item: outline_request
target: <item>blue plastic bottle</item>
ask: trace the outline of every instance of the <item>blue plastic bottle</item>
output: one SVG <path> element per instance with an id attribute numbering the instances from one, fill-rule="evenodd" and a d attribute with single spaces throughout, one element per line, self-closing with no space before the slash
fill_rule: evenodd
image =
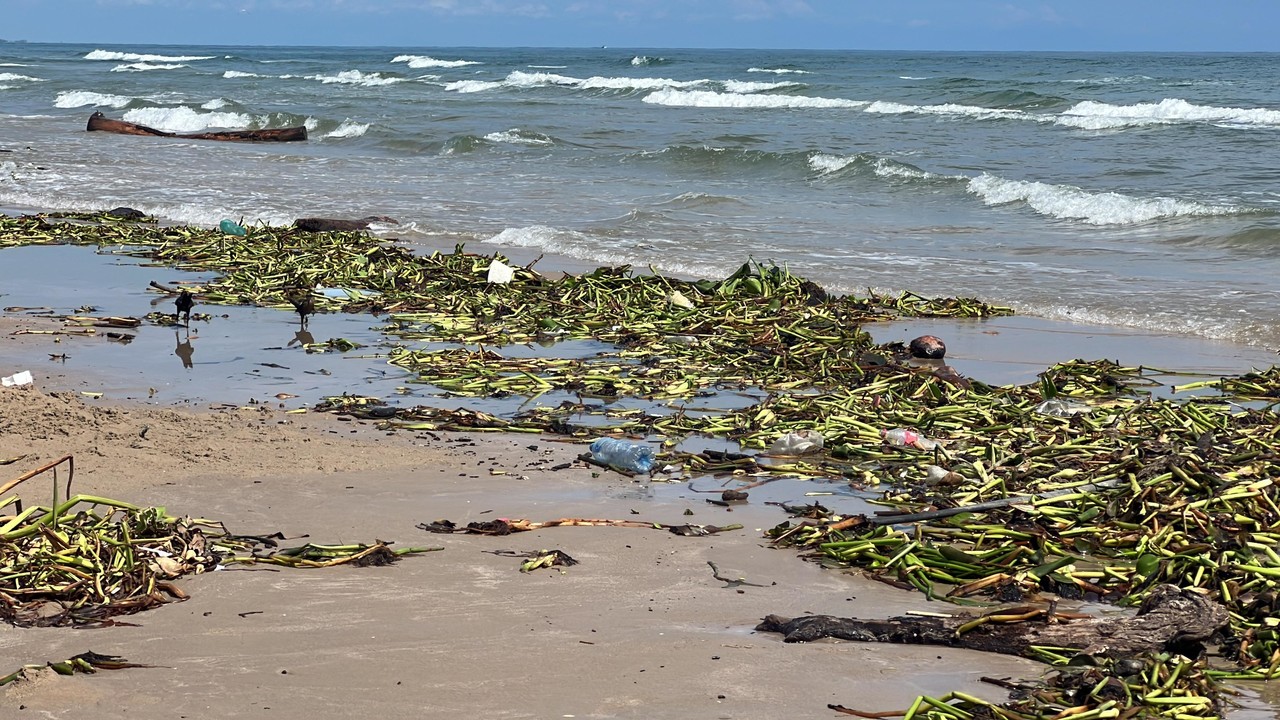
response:
<path id="1" fill-rule="evenodd" d="M 655 463 L 653 451 L 648 445 L 626 441 L 608 437 L 604 437 L 593 441 L 590 446 L 593 459 L 599 462 L 621 469 L 637 473 L 649 473 Z"/>
<path id="2" fill-rule="evenodd" d="M 223 219 L 219 225 L 219 229 L 225 234 L 237 236 L 245 236 L 247 233 L 246 229 L 242 226 L 234 221 L 229 219 Z"/>

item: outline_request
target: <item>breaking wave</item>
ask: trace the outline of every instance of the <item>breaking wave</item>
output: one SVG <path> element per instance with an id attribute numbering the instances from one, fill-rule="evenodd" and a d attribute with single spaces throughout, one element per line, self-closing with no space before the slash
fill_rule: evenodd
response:
<path id="1" fill-rule="evenodd" d="M 746 71 L 752 73 L 768 73 L 781 75 L 782 74 L 813 74 L 809 71 L 800 69 L 780 68 L 769 68 L 751 67 Z"/>
<path id="2" fill-rule="evenodd" d="M 1124 225 L 1184 217 L 1224 216 L 1257 213 L 1258 209 L 1229 205 L 1213 205 L 1167 197 L 1137 198 L 1114 192 L 1090 192 L 1074 186 L 1004 179 L 986 172 L 969 180 L 967 190 L 991 206 L 1022 202 L 1039 214 L 1061 219 L 1079 220 L 1091 225 Z"/>
<path id="3" fill-rule="evenodd" d="M 367 73 L 357 70 L 345 70 L 332 75 L 315 75 L 303 76 L 307 79 L 315 80 L 325 84 L 344 84 L 366 86 L 381 86 L 404 82 L 405 78 L 385 76 L 376 72 Z"/>
<path id="4" fill-rule="evenodd" d="M 644 97 L 643 102 L 660 105 L 682 107 L 727 108 L 859 108 L 867 106 L 869 102 L 841 99 L 784 95 L 762 94 L 723 93 L 711 91 L 691 91 L 672 89 L 656 91 Z"/>
<path id="5" fill-rule="evenodd" d="M 460 80 L 445 84 L 445 90 L 462 93 L 474 93 L 506 88 L 521 90 L 545 87 L 561 87 L 578 90 L 598 90 L 628 92 L 641 92 L 673 89 L 680 90 L 719 86 L 731 94 L 746 94 L 786 88 L 805 87 L 801 82 L 776 82 L 768 83 L 731 80 L 719 81 L 708 79 L 682 80 L 651 77 L 612 77 L 596 76 L 582 78 L 547 72 L 512 71 L 503 80 Z"/>
<path id="6" fill-rule="evenodd" d="M 176 63 L 213 59 L 217 56 L 170 56 L 150 54 L 126 53 L 96 49 L 85 55 L 83 59 L 90 60 L 99 60 L 123 62 L 165 62 Z"/>
<path id="7" fill-rule="evenodd" d="M 60 108 L 75 108 L 89 106 L 123 108 L 136 99 L 132 97 L 110 94 L 106 94 L 89 91 L 62 91 L 55 97 L 54 106 Z"/>
<path id="8" fill-rule="evenodd" d="M 0 82 L 24 81 L 25 82 L 44 82 L 44 79 L 30 76 L 12 73 L 0 73 Z"/>
<path id="9" fill-rule="evenodd" d="M 1141 103 L 1130 105 L 1117 105 L 1092 101 L 1083 101 L 1066 110 L 1054 121 L 1058 124 L 1085 129 L 1107 129 L 1158 124 L 1169 124 L 1185 122 L 1209 123 L 1230 126 L 1280 126 L 1280 110 L 1207 106 L 1193 104 L 1183 99 L 1167 98 L 1157 103 Z"/>
<path id="10" fill-rule="evenodd" d="M 191 67 L 182 63 L 157 64 L 142 62 L 137 63 L 125 64 L 118 65 L 112 68 L 110 72 L 140 72 L 152 70 L 170 70 Z"/>
<path id="11" fill-rule="evenodd" d="M 260 74 L 249 72 L 245 72 L 233 70 L 228 70 L 223 73 L 222 77 L 225 79 L 242 78 L 256 78 L 269 77 Z"/>
<path id="12" fill-rule="evenodd" d="M 417 69 L 426 68 L 453 68 L 483 64 L 477 61 L 459 60 L 444 60 L 433 58 L 429 56 L 413 55 L 399 55 L 392 59 L 390 63 L 406 63 L 409 68 Z"/>
<path id="13" fill-rule="evenodd" d="M 555 144 L 553 138 L 537 132 L 523 130 L 518 128 L 513 128 L 506 131 L 490 133 L 484 136 L 485 140 L 494 143 L 500 143 L 531 146 L 547 146 Z"/>
<path id="14" fill-rule="evenodd" d="M 364 135 L 372 125 L 368 123 L 361 123 L 346 119 L 335 129 L 324 135 L 325 138 L 343 138 L 358 137 Z"/>
<path id="15" fill-rule="evenodd" d="M 182 106 L 171 108 L 138 108 L 126 111 L 123 116 L 124 120 L 171 132 L 196 132 L 209 128 L 239 128 L 248 126 L 255 120 L 252 116 L 240 113 L 216 112 L 199 112 L 189 107 Z"/>
<path id="16" fill-rule="evenodd" d="M 1027 113 L 1019 110 L 1002 109 L 968 105 L 953 104 L 923 105 L 914 105 L 882 101 L 875 101 L 865 106 L 865 112 L 890 115 L 899 114 L 915 114 L 945 116 L 962 116 L 980 119 L 1022 119 L 1030 117 Z"/>

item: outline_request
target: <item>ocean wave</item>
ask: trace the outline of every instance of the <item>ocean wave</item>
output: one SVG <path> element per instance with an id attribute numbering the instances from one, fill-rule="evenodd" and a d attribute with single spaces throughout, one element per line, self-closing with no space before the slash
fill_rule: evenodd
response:
<path id="1" fill-rule="evenodd" d="M 385 76 L 377 72 L 366 73 L 358 70 L 345 70 L 332 75 L 315 75 L 303 76 L 307 79 L 315 80 L 325 84 L 345 84 L 365 86 L 381 86 L 404 82 L 405 78 Z"/>
<path id="2" fill-rule="evenodd" d="M 555 144 L 553 138 L 537 132 L 523 130 L 518 128 L 513 128 L 506 131 L 496 132 L 485 135 L 484 139 L 490 142 L 534 146 L 546 146 Z"/>
<path id="3" fill-rule="evenodd" d="M 808 159 L 808 165 L 814 171 L 824 175 L 836 173 L 867 158 L 863 155 L 842 156 L 823 153 L 812 153 Z"/>
<path id="4" fill-rule="evenodd" d="M 665 106 L 682 107 L 726 108 L 757 108 L 770 109 L 793 108 L 864 108 L 869 102 L 842 99 L 785 95 L 725 93 L 710 91 L 692 91 L 672 89 L 656 90 L 643 98 L 643 102 Z"/>
<path id="5" fill-rule="evenodd" d="M 413 69 L 430 68 L 453 68 L 483 64 L 477 61 L 459 60 L 440 60 L 429 56 L 411 55 L 399 55 L 392 59 L 390 63 L 406 63 L 408 67 Z"/>
<path id="6" fill-rule="evenodd" d="M 1141 103 L 1130 105 L 1117 105 L 1092 101 L 1083 101 L 1064 111 L 1055 121 L 1059 124 L 1090 129 L 1101 129 L 1140 125 L 1194 122 L 1222 123 L 1241 126 L 1280 126 L 1280 111 L 1260 108 L 1243 108 L 1197 105 L 1179 98 L 1166 98 L 1157 103 Z"/>
<path id="7" fill-rule="evenodd" d="M 155 64 L 151 63 L 139 62 L 138 63 L 124 64 L 118 65 L 112 68 L 110 72 L 138 72 L 154 70 L 170 70 L 190 67 L 191 66 L 181 63 Z"/>
<path id="8" fill-rule="evenodd" d="M 879 114 L 915 114 L 945 116 L 962 116 L 980 119 L 1024 119 L 1031 117 L 1024 111 L 955 104 L 914 105 L 883 101 L 875 101 L 866 105 L 865 112 Z"/>
<path id="9" fill-rule="evenodd" d="M 821 175 L 832 175 L 850 168 L 860 169 L 869 168 L 877 177 L 913 180 L 968 180 L 962 176 L 949 176 L 928 172 L 910 164 L 895 160 L 866 154 L 857 154 L 845 156 L 826 153 L 811 153 L 808 158 L 808 164 L 810 168 Z"/>
<path id="10" fill-rule="evenodd" d="M 223 73 L 222 77 L 225 79 L 244 78 L 256 78 L 269 77 L 256 73 L 239 71 L 235 70 L 228 70 Z"/>
<path id="11" fill-rule="evenodd" d="M 89 106 L 123 108 L 135 99 L 133 97 L 87 91 L 62 91 L 55 97 L 54 106 L 60 108 L 75 108 Z"/>
<path id="12" fill-rule="evenodd" d="M 967 190 L 992 206 L 1021 202 L 1040 214 L 1061 219 L 1079 220 L 1091 225 L 1126 225 L 1173 218 L 1238 215 L 1258 212 L 1250 208 L 1228 205 L 1213 205 L 1167 197 L 1137 198 L 1113 192 L 1090 192 L 1074 186 L 1004 179 L 986 172 L 969 180 Z"/>
<path id="13" fill-rule="evenodd" d="M 0 81 L 7 82 L 19 81 L 26 82 L 44 82 L 45 79 L 20 74 L 10 73 L 0 73 Z"/>
<path id="14" fill-rule="evenodd" d="M 527 89 L 556 86 L 582 90 L 644 91 L 665 88 L 695 87 L 708 84 L 710 80 L 677 81 L 672 79 L 658 78 L 603 77 L 595 76 L 585 79 L 552 73 L 513 71 L 500 81 L 467 80 L 451 82 L 445 85 L 445 90 L 463 93 L 472 93 L 502 88 Z"/>
<path id="15" fill-rule="evenodd" d="M 885 158 L 876 158 L 872 164 L 875 174 L 880 177 L 916 180 L 947 180 L 966 179 L 962 177 L 942 175 L 926 171 L 908 163 Z"/>
<path id="16" fill-rule="evenodd" d="M 630 61 L 629 64 L 633 66 L 645 66 L 669 64 L 670 61 L 666 58 L 662 57 L 640 56 L 633 56 Z"/>
<path id="17" fill-rule="evenodd" d="M 791 81 L 773 82 L 759 82 L 728 80 L 722 83 L 726 91 L 733 93 L 748 94 L 790 88 L 800 88 L 807 87 L 805 83 Z"/>
<path id="18" fill-rule="evenodd" d="M 337 128 L 323 136 L 325 138 L 343 138 L 358 137 L 364 135 L 371 128 L 371 123 L 359 123 L 346 118 Z"/>
<path id="19" fill-rule="evenodd" d="M 811 153 L 799 151 L 791 152 L 781 152 L 703 145 L 673 145 L 660 150 L 639 152 L 628 156 L 626 162 L 660 162 L 680 166 L 694 172 L 774 173 L 781 172 L 801 180 L 809 166 Z"/>
<path id="20" fill-rule="evenodd" d="M 4 62 L 5 63 L 0 63 L 0 67 L 31 67 L 31 65 L 22 63 Z"/>
<path id="21" fill-rule="evenodd" d="M 964 98 L 964 105 L 974 105 L 991 108 L 1027 110 L 1034 109 L 1043 109 L 1066 104 L 1068 100 L 1062 97 L 1042 94 L 1024 90 L 1000 90 L 977 93 Z"/>
<path id="22" fill-rule="evenodd" d="M 96 49 L 85 55 L 83 59 L 90 60 L 99 60 L 123 62 L 186 62 L 213 59 L 217 56 L 170 56 L 150 54 L 126 53 Z"/>
<path id="23" fill-rule="evenodd" d="M 771 68 L 751 67 L 746 71 L 752 73 L 790 74 L 813 74 L 809 71 L 800 69 L 780 68 Z"/>
<path id="24" fill-rule="evenodd" d="M 123 120 L 171 132 L 196 132 L 211 128 L 241 128 L 249 126 L 254 122 L 254 118 L 248 114 L 220 112 L 199 112 L 189 107 L 180 106 L 169 108 L 159 107 L 137 108 L 126 111 L 123 116 Z"/>
<path id="25" fill-rule="evenodd" d="M 231 101 L 224 98 L 216 98 L 201 105 L 201 109 L 210 110 L 219 110 L 231 104 Z"/>

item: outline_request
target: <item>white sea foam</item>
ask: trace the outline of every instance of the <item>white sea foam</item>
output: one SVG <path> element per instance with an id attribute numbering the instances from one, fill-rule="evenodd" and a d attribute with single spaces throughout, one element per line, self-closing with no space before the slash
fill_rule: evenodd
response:
<path id="1" fill-rule="evenodd" d="M 372 125 L 368 123 L 360 123 L 347 119 L 335 129 L 323 136 L 326 138 L 341 138 L 358 137 L 365 134 Z"/>
<path id="2" fill-rule="evenodd" d="M 357 70 L 345 70 L 332 75 L 316 75 L 304 76 L 308 79 L 316 80 L 326 84 L 346 84 L 366 86 L 381 86 L 404 82 L 406 78 L 388 77 L 376 72 L 367 73 Z"/>
<path id="3" fill-rule="evenodd" d="M 534 69 L 564 69 L 568 67 L 564 65 L 528 65 L 529 68 Z"/>
<path id="4" fill-rule="evenodd" d="M 242 113 L 213 112 L 203 113 L 186 106 L 170 107 L 171 108 L 157 107 L 132 109 L 124 113 L 123 119 L 129 122 L 145 125 L 155 128 L 175 132 L 195 132 L 210 128 L 239 128 L 247 126 L 253 122 L 253 117 Z"/>
<path id="5" fill-rule="evenodd" d="M 54 106 L 60 108 L 74 108 L 88 106 L 93 106 L 119 108 L 123 107 L 130 103 L 134 98 L 126 96 L 98 93 L 90 91 L 62 91 L 56 97 Z"/>
<path id="6" fill-rule="evenodd" d="M 665 58 L 660 57 L 638 56 L 634 56 L 629 63 L 634 66 L 645 66 L 657 63 L 665 62 Z"/>
<path id="7" fill-rule="evenodd" d="M 255 78 L 268 77 L 263 75 L 255 73 L 232 70 L 228 70 L 223 73 L 223 79 L 246 78 Z"/>
<path id="8" fill-rule="evenodd" d="M 16 87 L 17 86 L 7 85 L 0 85 L 0 90 L 6 90 L 15 89 Z"/>
<path id="9" fill-rule="evenodd" d="M 1183 99 L 1167 98 L 1157 103 L 1140 103 L 1132 105 L 1117 105 L 1092 101 L 1084 101 L 1063 112 L 1055 121 L 1059 124 L 1090 129 L 1184 122 L 1200 122 L 1221 123 L 1243 126 L 1280 126 L 1280 110 L 1207 106 L 1192 104 Z"/>
<path id="10" fill-rule="evenodd" d="M 787 88 L 800 88 L 805 87 L 805 84 L 797 82 L 754 82 L 744 81 L 728 80 L 723 82 L 724 89 L 729 92 L 747 94 Z"/>
<path id="11" fill-rule="evenodd" d="M 899 79 L 915 81 L 920 80 L 926 80 L 931 79 L 931 76 L 899 76 Z"/>
<path id="12" fill-rule="evenodd" d="M 522 130 L 517 127 L 510 130 L 491 133 L 484 136 L 485 140 L 492 142 L 536 146 L 545 146 L 554 144 L 553 139 L 547 136 L 529 131 Z"/>
<path id="13" fill-rule="evenodd" d="M 882 101 L 876 101 L 867 105 L 865 111 L 869 113 L 886 114 L 921 114 L 947 116 L 951 115 L 972 117 L 979 119 L 1024 119 L 1030 117 L 1027 113 L 1021 111 L 954 104 L 924 105 L 914 105 Z"/>
<path id="14" fill-rule="evenodd" d="M 185 62 L 212 59 L 217 56 L 170 56 L 150 54 L 126 53 L 96 49 L 83 56 L 88 60 L 100 60 L 124 62 Z"/>
<path id="15" fill-rule="evenodd" d="M 969 180 L 967 189 L 989 205 L 999 205 L 1017 202 L 1025 203 L 1038 213 L 1056 218 L 1079 220 L 1092 225 L 1124 225 L 1178 217 L 1231 215 L 1249 212 L 1246 208 L 1224 205 L 1210 205 L 1167 197 L 1137 198 L 1113 192 L 1094 193 L 1072 186 L 1004 179 L 986 172 Z"/>
<path id="16" fill-rule="evenodd" d="M 17 81 L 34 82 L 44 82 L 44 79 L 20 74 L 10 73 L 0 73 L 0 81 L 9 82 Z"/>
<path id="17" fill-rule="evenodd" d="M 210 110 L 218 110 L 230 104 L 230 101 L 224 98 L 216 98 L 201 105 L 201 109 Z"/>
<path id="18" fill-rule="evenodd" d="M 813 153 L 808 159 L 808 163 L 811 169 L 817 172 L 825 174 L 833 173 L 843 169 L 858 160 L 860 156 L 841 156 L 822 153 Z"/>
<path id="19" fill-rule="evenodd" d="M 111 72 L 139 72 L 153 70 L 169 70 L 190 67 L 189 65 L 178 63 L 157 64 L 142 62 L 137 63 L 123 64 L 113 67 Z"/>
<path id="20" fill-rule="evenodd" d="M 753 73 L 789 74 L 813 74 L 809 71 L 799 69 L 777 68 L 769 68 L 751 67 L 746 71 Z"/>
<path id="21" fill-rule="evenodd" d="M 881 177 L 930 180 L 941 179 L 954 176 L 946 176 L 922 170 L 916 167 L 884 158 L 877 158 L 872 165 L 876 175 Z"/>
<path id="22" fill-rule="evenodd" d="M 869 104 L 865 101 L 830 98 L 763 94 L 722 93 L 709 91 L 692 91 L 668 89 L 655 91 L 644 98 L 644 102 L 658 105 L 683 107 L 728 108 L 764 108 L 768 109 L 789 108 L 862 108 Z"/>
<path id="23" fill-rule="evenodd" d="M 412 55 L 399 55 L 392 59 L 390 63 L 407 63 L 407 66 L 414 69 L 427 68 L 452 68 L 483 64 L 477 61 L 459 60 L 444 60 L 433 58 L 428 56 Z"/>
<path id="24" fill-rule="evenodd" d="M 32 65 L 20 63 L 4 62 L 6 63 L 0 63 L 0 67 L 29 67 Z"/>
<path id="25" fill-rule="evenodd" d="M 467 80 L 447 83 L 444 87 L 446 91 L 462 93 L 470 93 L 483 92 L 503 87 L 506 83 L 503 81 L 488 81 Z"/>

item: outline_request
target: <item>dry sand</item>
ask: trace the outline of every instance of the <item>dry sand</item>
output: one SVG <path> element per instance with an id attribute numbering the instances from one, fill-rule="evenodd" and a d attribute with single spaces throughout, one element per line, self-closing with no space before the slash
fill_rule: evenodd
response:
<path id="1" fill-rule="evenodd" d="M 918 693 L 962 689 L 996 699 L 1003 692 L 976 681 L 980 675 L 1035 676 L 1042 668 L 1029 662 L 960 651 L 837 643 L 790 645 L 751 629 L 766 614 L 834 613 L 874 617 L 929 605 L 923 599 L 853 575 L 821 569 L 762 543 L 760 530 L 784 519 L 776 509 L 753 503 L 729 511 L 706 504 L 701 496 L 656 500 L 648 487 L 586 466 L 552 472 L 581 448 L 532 436 L 446 434 L 424 442 L 406 434 L 388 437 L 366 429 L 351 435 L 344 424 L 312 419 L 310 430 L 278 424 L 285 415 L 269 411 L 195 413 L 145 408 L 90 408 L 72 396 L 9 389 L 0 392 L 0 459 L 28 453 L 5 477 L 68 453 L 77 457 L 76 489 L 225 521 L 235 533 L 272 533 L 336 543 L 382 540 L 446 548 L 381 568 L 235 569 L 181 580 L 192 599 L 126 618 L 140 626 L 82 630 L 42 628 L 0 630 L 0 662 L 7 666 L 61 659 L 90 649 L 159 667 L 21 682 L 0 691 L 7 717 L 98 718 L 413 718 L 467 715 L 496 717 L 778 718 L 784 715 L 827 716 L 827 702 L 875 710 L 902 708 Z M 745 530 L 704 538 L 682 537 L 654 529 L 557 528 L 502 537 L 427 534 L 415 524 L 444 517 L 461 523 L 504 516 L 545 520 L 566 516 L 745 525 Z M 490 554 L 494 550 L 533 551 L 555 546 L 581 561 L 578 566 L 521 574 L 518 559 Z M 733 588 L 713 578 L 709 560 L 726 575 L 762 585 Z M 22 486 L 34 502 L 50 491 L 43 477 Z"/>

